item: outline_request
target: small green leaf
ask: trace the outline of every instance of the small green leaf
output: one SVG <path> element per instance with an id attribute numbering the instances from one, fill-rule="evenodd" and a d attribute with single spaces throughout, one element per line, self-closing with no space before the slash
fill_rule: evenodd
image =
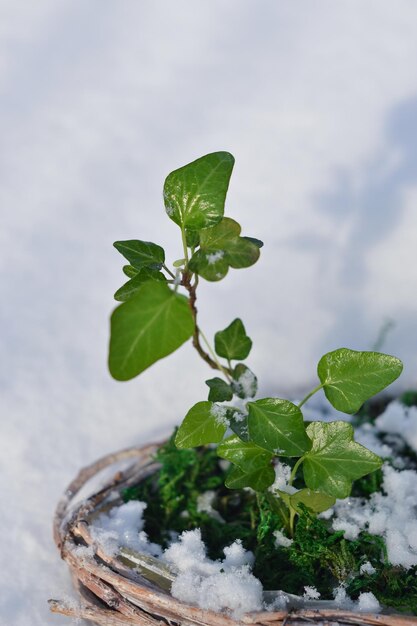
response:
<path id="1" fill-rule="evenodd" d="M 165 253 L 162 247 L 154 243 L 137 240 L 128 240 L 124 241 L 116 241 L 113 245 L 129 262 L 134 267 L 138 269 L 148 268 L 160 270 L 165 260 Z"/>
<path id="2" fill-rule="evenodd" d="M 252 345 L 252 341 L 247 335 L 243 323 L 238 317 L 225 329 L 216 333 L 215 336 L 215 350 L 218 356 L 231 360 L 243 360 L 249 355 Z"/>
<path id="3" fill-rule="evenodd" d="M 118 380 L 128 380 L 134 377 L 158 360 L 166 356 L 178 348 L 193 335 L 194 327 L 194 322 L 187 298 L 170 290 L 166 283 L 161 281 L 149 281 L 144 283 L 133 297 L 116 308 L 111 317 L 111 330 L 109 360 L 109 367 L 111 375 Z"/>
<path id="4" fill-rule="evenodd" d="M 207 253 L 200 249 L 192 256 L 189 265 L 190 270 L 198 274 L 207 280 L 213 282 L 218 281 L 225 277 L 228 272 L 229 265 L 223 251 L 216 251 L 211 253 Z"/>
<path id="5" fill-rule="evenodd" d="M 124 265 L 122 269 L 125 275 L 129 277 L 130 278 L 132 278 L 138 274 L 140 270 L 137 269 L 130 265 Z"/>
<path id="6" fill-rule="evenodd" d="M 299 408 L 289 401 L 275 398 L 268 398 L 247 403 L 248 411 L 249 439 L 259 446 L 277 455 L 290 456 L 301 456 L 310 449 L 311 443 L 307 436 L 302 414 Z"/>
<path id="7" fill-rule="evenodd" d="M 279 495 L 284 501 L 288 507 L 298 512 L 301 512 L 300 507 L 301 503 L 314 513 L 320 513 L 328 509 L 335 504 L 336 499 L 334 497 L 322 492 L 313 491 L 309 489 L 302 489 L 292 494 L 278 490 Z"/>
<path id="8" fill-rule="evenodd" d="M 114 298 L 118 301 L 124 302 L 130 299 L 136 293 L 143 283 L 149 280 L 166 281 L 165 276 L 161 272 L 144 268 L 145 269 L 140 270 L 127 282 L 114 294 Z"/>
<path id="9" fill-rule="evenodd" d="M 261 448 L 251 442 L 244 442 L 237 435 L 232 435 L 226 439 L 218 446 L 217 451 L 218 456 L 231 462 L 246 473 L 250 473 L 258 469 L 264 468 L 270 464 L 272 459 L 272 454 Z"/>
<path id="10" fill-rule="evenodd" d="M 180 227 L 192 230 L 198 230 L 212 226 L 221 220 L 224 212 L 224 206 L 230 178 L 234 164 L 234 157 L 229 152 L 216 152 L 204 156 L 170 173 L 164 183 L 164 198 L 167 215 Z"/>
<path id="11" fill-rule="evenodd" d="M 323 492 L 337 498 L 345 498 L 350 494 L 352 482 L 357 479 L 380 468 L 383 461 L 375 454 L 353 440 L 354 430 L 351 424 L 341 421 L 329 422 L 331 423 L 313 422 L 307 427 L 307 433 L 312 442 L 311 450 L 304 455 L 303 469 L 305 482 L 310 489 Z"/>
<path id="12" fill-rule="evenodd" d="M 257 392 L 258 386 L 257 378 L 253 372 L 243 363 L 238 363 L 233 371 L 233 379 L 232 386 L 234 394 L 242 399 L 251 398 L 255 396 Z"/>
<path id="13" fill-rule="evenodd" d="M 236 269 L 249 267 L 255 263 L 259 258 L 260 255 L 258 246 L 257 246 L 250 241 L 240 237 L 227 245 L 226 251 L 228 263 L 231 267 Z"/>
<path id="14" fill-rule="evenodd" d="M 254 470 L 253 472 L 247 473 L 238 467 L 232 467 L 225 481 L 225 485 L 230 489 L 241 489 L 247 487 L 249 487 L 258 492 L 267 490 L 270 485 L 272 485 L 275 479 L 275 472 L 271 465 Z"/>
<path id="15" fill-rule="evenodd" d="M 356 413 L 364 402 L 396 380 L 402 371 L 403 365 L 400 360 L 392 356 L 376 352 L 363 352 L 342 348 L 326 354 L 320 359 L 318 366 L 318 375 L 323 386 L 324 392 L 330 403 L 338 410 L 350 414 Z"/>
<path id="16" fill-rule="evenodd" d="M 214 403 L 207 401 L 203 401 L 196 404 L 189 410 L 176 434 L 175 443 L 178 448 L 190 448 L 211 443 L 217 443 L 221 441 L 226 431 L 227 426 L 223 419 L 220 419 Z"/>
<path id="17" fill-rule="evenodd" d="M 230 385 L 223 380 L 217 377 L 204 381 L 210 389 L 208 399 L 209 401 L 218 402 L 230 401 L 233 397 L 233 392 Z"/>
<path id="18" fill-rule="evenodd" d="M 259 247 L 248 238 L 240 237 L 241 227 L 236 221 L 230 218 L 225 217 L 213 227 L 200 230 L 200 248 L 192 257 L 190 261 L 190 269 L 207 280 L 214 281 L 220 280 L 227 274 L 229 266 L 235 268 L 241 268 L 248 267 L 256 262 L 259 257 Z"/>
<path id="19" fill-rule="evenodd" d="M 224 250 L 232 242 L 239 238 L 241 227 L 235 220 L 224 216 L 219 223 L 210 228 L 202 229 L 200 232 L 200 245 L 202 249 L 209 250 Z"/>
<path id="20" fill-rule="evenodd" d="M 185 257 L 180 259 L 178 259 L 172 263 L 175 268 L 178 268 L 183 267 L 186 261 Z"/>

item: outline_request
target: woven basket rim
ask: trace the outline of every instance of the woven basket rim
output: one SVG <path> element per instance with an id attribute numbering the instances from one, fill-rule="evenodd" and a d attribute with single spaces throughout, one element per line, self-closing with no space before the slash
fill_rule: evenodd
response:
<path id="1" fill-rule="evenodd" d="M 164 441 L 140 446 L 131 447 L 104 456 L 81 470 L 68 486 L 57 505 L 53 522 L 53 536 L 62 558 L 67 562 L 83 602 L 78 608 L 56 600 L 49 601 L 51 611 L 74 617 L 84 618 L 105 626 L 121 626 L 125 624 L 154 626 L 164 623 L 209 626 L 234 626 L 238 624 L 272 626 L 313 622 L 340 624 L 364 624 L 386 626 L 417 626 L 417 617 L 395 614 L 358 613 L 339 609 L 300 609 L 288 611 L 284 610 L 272 612 L 260 611 L 247 613 L 238 622 L 225 614 L 203 609 L 183 603 L 162 591 L 138 574 L 133 575 L 131 570 L 105 553 L 93 540 L 89 532 L 86 517 L 105 501 L 109 493 L 135 482 L 155 471 L 159 465 L 153 460 L 154 454 Z M 131 461 L 127 469 L 116 470 L 99 490 L 72 507 L 74 499 L 89 482 L 103 471 L 126 461 Z M 94 549 L 94 555 L 90 557 L 76 549 L 80 540 Z"/>

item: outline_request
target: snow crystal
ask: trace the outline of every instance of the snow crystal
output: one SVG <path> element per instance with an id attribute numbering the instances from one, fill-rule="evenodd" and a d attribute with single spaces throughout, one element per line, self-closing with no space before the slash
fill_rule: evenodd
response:
<path id="1" fill-rule="evenodd" d="M 222 523 L 225 523 L 225 521 L 217 510 L 214 509 L 212 505 L 216 497 L 216 492 L 212 490 L 208 490 L 198 496 L 197 501 L 197 512 L 204 512 L 214 519 Z"/>
<path id="2" fill-rule="evenodd" d="M 277 491 L 283 491 L 292 494 L 296 492 L 296 488 L 289 485 L 288 484 L 291 474 L 291 467 L 288 465 L 277 460 L 274 467 L 275 475 L 275 479 L 273 484 L 268 489 L 273 493 Z"/>
<path id="3" fill-rule="evenodd" d="M 412 449 L 417 452 L 417 407 L 407 407 L 398 401 L 393 401 L 387 406 L 385 410 L 375 421 L 375 425 L 379 431 L 394 434 L 399 434 Z"/>
<path id="4" fill-rule="evenodd" d="M 317 600 L 319 599 L 321 595 L 320 593 L 315 587 L 311 586 L 305 586 L 304 589 L 305 591 L 303 596 L 305 600 Z"/>
<path id="5" fill-rule="evenodd" d="M 372 564 L 368 561 L 367 561 L 361 565 L 360 570 L 360 574 L 366 574 L 371 575 L 375 573 L 376 571 Z"/>
<path id="6" fill-rule="evenodd" d="M 356 606 L 358 611 L 362 612 L 377 613 L 381 611 L 381 607 L 378 601 L 372 592 L 365 592 L 360 594 Z"/>
<path id="7" fill-rule="evenodd" d="M 183 532 L 179 538 L 179 542 L 171 545 L 165 552 L 162 558 L 175 568 L 178 574 L 172 585 L 171 592 L 173 596 L 182 601 L 215 611 L 227 610 L 236 620 L 245 612 L 262 609 L 262 586 L 259 580 L 253 576 L 250 570 L 254 560 L 253 554 L 244 550 L 240 541 L 236 541 L 230 546 L 224 549 L 225 559 L 221 561 L 213 561 L 207 557 L 206 548 L 201 538 L 201 533 L 199 529 Z"/>
<path id="8" fill-rule="evenodd" d="M 229 426 L 229 421 L 226 416 L 227 416 L 227 407 L 217 403 L 213 403 L 211 410 L 211 414 L 215 419 L 217 423 L 222 425 Z"/>
<path id="9" fill-rule="evenodd" d="M 275 546 L 278 547 L 289 547 L 293 542 L 293 540 L 284 535 L 282 531 L 278 530 L 277 530 L 273 532 L 273 534 L 275 538 Z"/>
<path id="10" fill-rule="evenodd" d="M 242 392 L 245 396 L 247 398 L 253 397 L 255 393 L 256 389 L 257 381 L 256 377 L 251 370 L 247 369 L 239 376 L 237 382 Z"/>
<path id="11" fill-rule="evenodd" d="M 397 470 L 386 464 L 383 468 L 383 492 L 377 492 L 372 494 L 368 501 L 361 498 L 349 498 L 337 501 L 334 507 L 335 518 L 333 522 L 333 530 L 344 530 L 346 539 L 355 539 L 361 530 L 367 529 L 370 534 L 383 536 L 385 540 L 389 560 L 392 565 L 402 566 L 407 569 L 417 564 L 417 521 L 415 512 L 417 505 L 417 472 L 413 470 Z"/>
<path id="12" fill-rule="evenodd" d="M 135 501 L 131 501 L 120 506 L 113 507 L 107 514 L 101 513 L 91 526 L 91 535 L 93 539 L 101 545 L 104 551 L 111 555 L 117 554 L 120 546 L 126 547 L 138 552 L 146 553 L 155 556 L 161 556 L 162 550 L 159 545 L 149 542 L 147 535 L 143 530 L 144 523 L 143 514 L 147 504 L 143 502 Z"/>
<path id="13" fill-rule="evenodd" d="M 206 255 L 206 258 L 209 265 L 212 265 L 223 258 L 224 254 L 225 253 L 221 250 Z"/>

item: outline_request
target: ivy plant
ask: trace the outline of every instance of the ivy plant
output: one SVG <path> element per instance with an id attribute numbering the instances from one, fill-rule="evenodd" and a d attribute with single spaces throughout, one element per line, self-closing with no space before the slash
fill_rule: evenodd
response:
<path id="1" fill-rule="evenodd" d="M 163 248 L 158 244 L 138 240 L 118 241 L 113 244 L 128 263 L 122 270 L 129 280 L 115 292 L 115 299 L 122 303 L 112 313 L 109 358 L 109 370 L 115 379 L 123 381 L 131 379 L 190 340 L 200 356 L 218 375 L 207 380 L 208 398 L 197 403 L 188 411 L 176 434 L 177 448 L 190 448 L 216 443 L 218 456 L 231 464 L 225 483 L 231 489 L 250 488 L 258 492 L 266 492 L 271 507 L 279 513 L 289 534 L 293 532 L 295 519 L 304 506 L 314 513 L 319 513 L 334 505 L 335 499 L 349 496 L 354 481 L 378 469 L 383 463 L 378 456 L 355 441 L 352 425 L 343 421 L 305 423 L 301 407 L 320 389 L 334 409 L 347 414 L 355 414 L 365 401 L 391 384 L 402 372 L 402 363 L 396 357 L 372 351 L 358 351 L 341 348 L 325 354 L 317 365 L 318 384 L 298 405 L 284 398 L 256 398 L 257 378 L 244 362 L 250 354 L 252 342 L 241 319 L 237 318 L 215 334 L 213 344 L 205 337 L 198 320 L 196 302 L 199 279 L 215 282 L 224 279 L 230 269 L 248 268 L 258 260 L 263 243 L 255 237 L 241 235 L 241 226 L 233 219 L 224 216 L 226 196 L 234 164 L 234 157 L 229 152 L 216 152 L 202 157 L 170 173 L 165 181 L 163 194 L 167 216 L 180 228 L 181 257 L 168 268 Z M 283 461 L 292 468 L 289 483 L 279 489 L 272 488 Z M 230 404 L 234 397 L 246 400 L 243 409 Z"/>

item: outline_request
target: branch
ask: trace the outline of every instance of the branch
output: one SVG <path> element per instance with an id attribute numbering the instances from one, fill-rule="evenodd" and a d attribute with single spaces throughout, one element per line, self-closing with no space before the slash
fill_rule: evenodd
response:
<path id="1" fill-rule="evenodd" d="M 185 287 L 189 295 L 189 304 L 194 320 L 194 332 L 192 342 L 193 347 L 195 348 L 202 359 L 213 369 L 218 370 L 225 374 L 228 378 L 232 375 L 232 371 L 229 367 L 223 366 L 212 358 L 209 353 L 205 351 L 200 342 L 200 330 L 197 321 L 197 314 L 196 299 L 197 301 L 196 291 L 198 283 L 198 278 L 196 275 L 194 284 L 191 283 L 191 274 L 188 272 L 184 272 L 182 278 L 181 285 Z"/>

